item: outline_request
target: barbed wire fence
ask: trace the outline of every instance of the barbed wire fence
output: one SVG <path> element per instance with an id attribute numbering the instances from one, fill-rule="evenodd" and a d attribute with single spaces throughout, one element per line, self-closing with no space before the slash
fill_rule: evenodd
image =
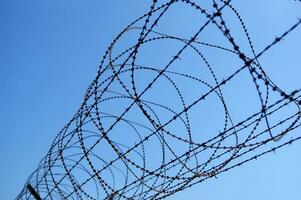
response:
<path id="1" fill-rule="evenodd" d="M 48 152 L 28 179 L 23 189 L 16 199 L 20 200 L 27 199 L 89 199 L 93 200 L 104 199 L 163 199 L 185 189 L 265 155 L 301 140 L 300 128 L 301 124 L 301 87 L 291 91 L 284 91 L 271 80 L 258 60 L 300 26 L 301 19 L 274 39 L 258 53 L 255 52 L 253 42 L 238 10 L 231 4 L 231 0 L 212 0 L 205 4 L 190 0 L 177 0 L 161 1 L 153 0 L 152 4 L 147 12 L 129 25 L 114 38 L 102 58 L 97 75 L 87 90 L 81 107 L 55 138 Z M 177 4 L 195 12 L 199 17 L 197 22 L 191 22 L 197 27 L 197 31 L 187 37 L 166 34 L 160 31 L 161 21 Z M 202 35 L 207 30 L 216 41 L 221 41 L 221 45 L 207 41 Z M 243 36 L 235 36 L 237 29 L 231 30 L 232 21 L 237 21 Z M 223 64 L 214 64 L 217 59 L 222 59 Z M 298 1 L 287 1 L 293 3 L 300 5 Z M 244 37 L 247 42 L 242 42 L 240 37 Z"/>

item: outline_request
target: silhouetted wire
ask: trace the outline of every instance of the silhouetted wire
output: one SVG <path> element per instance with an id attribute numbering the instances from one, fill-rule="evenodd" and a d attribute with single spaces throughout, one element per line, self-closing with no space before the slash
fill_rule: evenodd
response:
<path id="1" fill-rule="evenodd" d="M 70 121 L 55 138 L 47 154 L 39 164 L 38 168 L 31 174 L 17 199 L 36 199 L 38 194 L 41 199 L 89 199 L 93 200 L 104 199 L 161 199 L 230 170 L 300 140 L 301 136 L 291 134 L 300 129 L 301 123 L 301 90 L 285 91 L 275 84 L 264 70 L 258 59 L 297 28 L 301 23 L 300 19 L 281 35 L 277 37 L 258 53 L 254 51 L 254 46 L 245 24 L 237 9 L 231 4 L 231 0 L 212 0 L 210 9 L 190 0 L 169 0 L 160 4 L 157 0 L 153 0 L 149 11 L 129 25 L 114 38 L 103 56 L 96 77 L 87 90 L 81 107 Z M 186 38 L 161 32 L 158 29 L 160 19 L 176 4 L 181 4 L 196 11 L 205 18 L 193 35 Z M 244 79 L 241 74 L 248 74 L 254 85 L 247 86 L 247 93 L 256 96 L 259 100 L 259 108 L 245 116 L 231 114 L 231 98 L 226 95 L 231 84 L 235 79 Z M 165 42 L 177 42 L 183 46 L 171 47 L 177 51 L 165 65 L 143 64 L 143 52 L 153 44 L 165 44 Z M 207 119 L 211 113 L 201 112 L 199 106 L 213 101 L 212 95 L 218 99 L 224 118 L 215 120 L 216 132 L 202 133 L 195 120 L 197 111 L 200 119 Z M 224 69 L 214 67 L 206 53 L 206 49 L 217 50 L 219 56 L 232 55 L 229 59 L 239 61 L 230 74 L 219 73 Z M 212 25 L 224 36 L 223 40 L 229 45 L 219 45 L 198 40 L 198 36 Z M 242 50 L 246 45 L 235 38 L 230 27 L 234 19 L 226 21 L 225 11 L 233 13 L 246 39 L 251 52 L 249 56 Z M 208 73 L 202 77 L 190 69 L 183 60 L 187 56 L 184 51 L 197 56 Z M 118 44 L 129 35 L 139 35 L 134 43 L 128 42 L 117 55 L 120 48 Z M 241 102 L 240 107 L 248 107 L 250 102 Z M 159 59 L 156 54 L 161 52 L 153 52 L 153 59 Z"/>

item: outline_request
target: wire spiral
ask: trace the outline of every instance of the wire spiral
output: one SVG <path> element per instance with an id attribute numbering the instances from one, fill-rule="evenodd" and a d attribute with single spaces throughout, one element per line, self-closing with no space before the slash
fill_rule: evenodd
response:
<path id="1" fill-rule="evenodd" d="M 301 21 L 299 20 L 280 36 L 275 39 L 260 52 L 256 53 L 246 26 L 239 13 L 229 0 L 217 0 L 209 1 L 209 6 L 189 0 L 177 0 L 161 1 L 153 0 L 151 7 L 145 14 L 130 24 L 113 39 L 102 59 L 96 77 L 87 90 L 81 107 L 70 121 L 55 138 L 48 152 L 26 183 L 32 185 L 42 199 L 89 199 L 93 200 L 104 199 L 161 199 L 248 162 L 301 139 L 301 135 L 291 134 L 300 129 L 301 123 L 301 90 L 285 91 L 275 84 L 264 70 L 258 59 L 298 27 Z M 159 30 L 164 25 L 164 17 L 171 15 L 174 6 L 182 6 L 199 16 L 194 32 L 187 37 L 166 34 Z M 25 186 L 16 199 L 35 199 L 31 191 Z M 212 35 L 216 43 L 203 40 L 208 33 Z M 235 21 L 240 29 L 232 32 L 231 25 Z M 235 36 L 239 31 L 244 40 Z"/>

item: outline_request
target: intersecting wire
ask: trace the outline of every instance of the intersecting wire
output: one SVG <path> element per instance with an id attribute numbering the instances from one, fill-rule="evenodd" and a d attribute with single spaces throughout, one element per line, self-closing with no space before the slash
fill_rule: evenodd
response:
<path id="1" fill-rule="evenodd" d="M 130 24 L 113 39 L 102 59 L 96 77 L 87 90 L 81 107 L 70 121 L 55 138 L 47 154 L 25 184 L 30 185 L 42 199 L 161 199 L 230 170 L 300 140 L 301 135 L 295 135 L 301 124 L 301 90 L 285 91 L 275 84 L 261 66 L 259 59 L 269 50 L 284 39 L 300 25 L 301 20 L 298 21 L 258 53 L 255 52 L 252 41 L 242 17 L 229 0 L 210 0 L 211 9 L 190 0 L 172 0 L 160 3 L 154 0 L 148 12 Z M 157 31 L 161 20 L 175 4 L 182 4 L 198 12 L 205 19 L 191 38 L 183 38 Z M 253 85 L 248 86 L 249 92 L 253 91 L 259 101 L 259 108 L 247 117 L 238 120 L 231 114 L 231 99 L 225 99 L 226 88 L 243 73 L 248 73 Z M 196 130 L 193 112 L 199 109 L 198 106 L 212 100 L 210 96 L 215 96 L 221 104 L 223 117 L 223 129 L 216 132 L 200 134 L 201 130 Z M 140 64 L 145 46 L 155 43 L 163 43 L 167 41 L 178 42 L 181 46 L 166 64 L 154 67 Z M 233 69 L 232 73 L 219 78 L 218 68 L 213 68 L 201 47 L 217 50 L 221 55 L 230 54 L 232 59 L 237 59 L 240 66 Z M 180 65 L 188 49 L 200 59 L 214 82 L 189 72 L 177 71 L 174 65 Z M 232 35 L 231 24 L 224 17 L 225 10 L 232 12 L 239 23 L 251 51 L 249 56 L 242 50 L 244 46 Z M 231 47 L 199 41 L 197 37 L 213 24 Z M 197 98 L 189 98 L 182 86 L 191 82 L 205 89 Z M 132 32 L 139 33 L 134 44 L 130 44 L 117 55 L 119 42 Z M 34 199 L 33 195 L 25 186 L 16 199 Z M 170 91 L 176 93 L 177 99 L 170 98 L 170 103 L 160 99 L 169 99 Z M 162 87 L 160 98 L 156 97 L 157 93 L 152 93 L 157 86 Z M 138 78 L 142 73 L 151 75 L 146 78 Z M 206 117 L 207 113 L 198 113 Z"/>

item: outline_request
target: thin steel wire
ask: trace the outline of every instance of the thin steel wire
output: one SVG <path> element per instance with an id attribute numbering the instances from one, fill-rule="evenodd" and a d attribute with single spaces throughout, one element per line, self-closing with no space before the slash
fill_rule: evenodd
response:
<path id="1" fill-rule="evenodd" d="M 35 199 L 26 186 L 30 184 L 42 199 L 89 199 L 93 200 L 104 199 L 161 199 L 230 170 L 300 140 L 301 112 L 301 90 L 285 91 L 273 82 L 258 60 L 268 51 L 297 29 L 301 22 L 299 20 L 259 52 L 255 52 L 253 42 L 238 10 L 231 4 L 231 0 L 210 0 L 210 6 L 188 0 L 170 0 L 165 2 L 154 0 L 147 13 L 129 25 L 114 38 L 103 56 L 97 75 L 87 90 L 81 107 L 55 138 L 47 154 L 42 160 L 37 168 L 28 179 L 24 188 L 16 199 L 21 200 Z M 186 38 L 159 32 L 160 21 L 178 3 L 198 13 L 203 21 L 198 21 L 198 30 Z M 241 108 L 248 107 L 257 108 L 246 116 L 231 112 L 233 99 L 226 93 L 235 94 L 236 87 L 231 83 L 235 82 L 247 84 L 242 95 L 251 95 L 256 97 L 258 102 L 239 102 Z M 224 57 L 237 65 L 230 68 L 231 73 L 220 73 L 224 66 L 216 67 L 210 56 L 206 56 L 207 51 L 214 51 L 216 56 Z M 221 34 L 218 39 L 228 45 L 219 45 L 199 40 L 199 36 L 212 26 Z M 142 61 L 148 55 L 146 50 L 159 43 L 162 52 L 152 52 L 151 59 L 160 60 L 156 53 L 168 58 L 159 67 Z M 233 21 L 238 21 L 241 31 L 246 39 L 247 44 L 234 36 L 230 27 Z M 196 56 L 202 68 L 192 69 L 184 60 L 191 55 Z M 202 111 L 206 106 L 219 107 L 219 112 L 212 110 L 217 119 L 213 122 L 206 122 L 212 113 Z M 174 51 L 172 55 L 164 56 L 169 44 Z M 235 17 L 227 21 L 224 12 L 230 12 Z M 137 35 L 136 39 L 126 43 L 128 35 Z M 210 123 L 219 128 L 206 128 Z M 244 83 L 247 76 L 251 81 Z M 199 127 L 205 127 L 206 132 Z M 246 46 L 251 50 L 246 51 Z M 119 43 L 123 44 L 121 49 Z"/>

